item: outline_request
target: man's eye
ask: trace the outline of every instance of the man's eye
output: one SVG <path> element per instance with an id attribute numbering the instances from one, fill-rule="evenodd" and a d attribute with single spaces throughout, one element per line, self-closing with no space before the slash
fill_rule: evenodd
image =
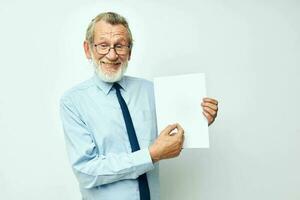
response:
<path id="1" fill-rule="evenodd" d="M 115 45 L 115 48 L 120 49 L 124 48 L 123 47 L 123 45 Z"/>
<path id="2" fill-rule="evenodd" d="M 101 48 L 105 48 L 110 47 L 106 44 L 99 44 L 98 46 Z"/>

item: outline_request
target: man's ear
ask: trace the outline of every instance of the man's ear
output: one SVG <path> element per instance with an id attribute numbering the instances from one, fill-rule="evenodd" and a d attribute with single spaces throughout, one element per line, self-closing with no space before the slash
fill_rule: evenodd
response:
<path id="1" fill-rule="evenodd" d="M 92 58 L 91 54 L 91 50 L 89 44 L 89 42 L 85 40 L 83 44 L 85 54 L 87 59 L 91 59 Z"/>
<path id="2" fill-rule="evenodd" d="M 129 61 L 131 57 L 131 53 L 132 51 L 131 48 L 129 52 L 128 61 Z"/>

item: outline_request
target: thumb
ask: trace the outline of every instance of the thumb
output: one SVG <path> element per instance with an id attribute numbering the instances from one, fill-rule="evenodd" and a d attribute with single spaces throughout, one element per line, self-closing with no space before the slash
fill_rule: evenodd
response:
<path id="1" fill-rule="evenodd" d="M 169 125 L 162 130 L 161 134 L 164 135 L 169 135 L 171 131 L 175 129 L 177 126 L 177 124 L 173 124 Z"/>
<path id="2" fill-rule="evenodd" d="M 177 124 L 177 127 L 178 133 L 183 134 L 184 134 L 184 130 L 180 124 Z"/>

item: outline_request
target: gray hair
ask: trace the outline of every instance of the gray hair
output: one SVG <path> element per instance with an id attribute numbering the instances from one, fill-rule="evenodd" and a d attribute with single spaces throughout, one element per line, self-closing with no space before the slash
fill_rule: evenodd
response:
<path id="1" fill-rule="evenodd" d="M 95 24 L 100 21 L 102 20 L 112 25 L 122 25 L 127 29 L 129 42 L 129 46 L 132 47 L 133 45 L 133 40 L 130 28 L 129 27 L 127 20 L 122 16 L 116 13 L 112 12 L 105 12 L 97 15 L 90 23 L 86 31 L 86 38 L 85 38 L 88 42 L 90 47 L 91 47 L 94 41 L 94 32 Z"/>

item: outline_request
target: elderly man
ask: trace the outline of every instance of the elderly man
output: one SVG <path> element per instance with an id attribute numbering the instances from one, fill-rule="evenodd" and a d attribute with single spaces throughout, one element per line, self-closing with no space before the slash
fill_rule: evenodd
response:
<path id="1" fill-rule="evenodd" d="M 167 126 L 157 137 L 155 108 L 153 86 L 150 81 L 132 77 L 124 76 L 131 54 L 133 39 L 127 22 L 124 17 L 112 12 L 98 14 L 89 25 L 86 32 L 86 38 L 83 45 L 86 56 L 95 66 L 95 76 L 67 91 L 61 99 L 61 113 L 68 155 L 74 172 L 79 182 L 82 198 L 88 200 L 155 200 L 159 199 L 158 161 L 178 156 L 181 151 L 184 138 L 184 132 L 182 127 L 176 123 Z M 203 113 L 206 117 L 210 126 L 216 117 L 218 108 L 216 99 L 206 98 L 202 101 Z"/>

